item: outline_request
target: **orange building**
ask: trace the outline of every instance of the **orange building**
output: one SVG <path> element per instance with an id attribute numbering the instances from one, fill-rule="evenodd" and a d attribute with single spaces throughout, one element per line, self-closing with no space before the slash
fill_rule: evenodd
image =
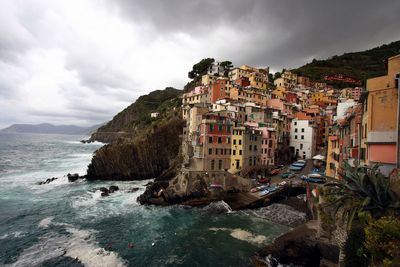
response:
<path id="1" fill-rule="evenodd" d="M 398 98 L 398 85 L 396 82 L 396 75 L 400 75 L 400 55 L 396 55 L 388 59 L 388 70 L 387 75 L 373 78 L 367 80 L 367 89 L 368 93 L 367 106 L 367 156 L 368 154 L 367 163 L 370 164 L 378 163 L 382 164 L 381 171 L 387 175 L 396 165 L 397 158 L 396 153 L 397 132 L 398 122 L 397 118 Z"/>

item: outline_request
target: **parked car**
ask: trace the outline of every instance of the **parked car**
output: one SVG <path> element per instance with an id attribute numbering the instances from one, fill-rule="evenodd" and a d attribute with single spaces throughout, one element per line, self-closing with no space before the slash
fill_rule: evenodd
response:
<path id="1" fill-rule="evenodd" d="M 301 176 L 301 179 L 306 182 L 313 183 L 325 183 L 326 181 L 326 179 L 321 175 L 317 173 L 312 173 L 306 176 L 306 175 Z"/>
<path id="2" fill-rule="evenodd" d="M 271 170 L 270 173 L 271 176 L 276 175 L 279 173 L 280 169 L 278 167 L 277 169 Z"/>
<path id="3" fill-rule="evenodd" d="M 260 183 L 269 183 L 271 180 L 272 179 L 268 177 L 264 177 L 260 179 L 257 181 Z"/>
<path id="4" fill-rule="evenodd" d="M 281 178 L 291 178 L 295 177 L 295 174 L 291 172 L 285 172 L 281 174 Z"/>
<path id="5" fill-rule="evenodd" d="M 306 161 L 302 160 L 298 160 L 298 161 L 292 164 L 292 165 L 302 167 L 302 168 L 306 166 L 307 162 L 306 164 Z"/>
<path id="6" fill-rule="evenodd" d="M 294 165 L 293 163 L 289 168 L 290 171 L 300 171 L 304 168 L 303 167 Z"/>

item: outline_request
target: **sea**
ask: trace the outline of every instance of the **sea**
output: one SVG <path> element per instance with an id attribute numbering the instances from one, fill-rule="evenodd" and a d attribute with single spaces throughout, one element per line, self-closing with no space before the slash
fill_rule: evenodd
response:
<path id="1" fill-rule="evenodd" d="M 250 264 L 249 258 L 264 245 L 270 243 L 278 236 L 288 231 L 290 227 L 272 222 L 251 212 L 205 207 L 192 208 L 178 205 L 166 207 L 139 205 L 135 199 L 145 190 L 145 185 L 152 180 L 130 181 L 85 181 L 69 182 L 65 174 L 72 173 L 84 174 L 95 150 L 104 144 L 96 142 L 87 144 L 79 142 L 89 136 L 37 134 L 10 134 L 0 133 L 0 266 L 169 266 L 246 266 Z M 115 185 L 121 189 L 103 198 L 99 188 Z M 40 182 L 53 177 L 58 177 L 52 183 L 40 185 Z M 135 193 L 130 190 L 135 187 L 140 188 Z"/>

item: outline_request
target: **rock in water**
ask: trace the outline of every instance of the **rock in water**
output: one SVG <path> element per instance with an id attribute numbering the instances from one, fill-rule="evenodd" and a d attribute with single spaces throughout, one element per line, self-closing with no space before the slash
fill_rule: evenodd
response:
<path id="1" fill-rule="evenodd" d="M 109 187 L 109 193 L 112 193 L 119 190 L 119 187 L 114 185 L 113 185 Z"/>
<path id="2" fill-rule="evenodd" d="M 79 179 L 80 178 L 78 173 L 72 174 L 68 173 L 67 176 L 69 182 L 73 182 Z"/>
<path id="3" fill-rule="evenodd" d="M 213 213 L 227 213 L 232 212 L 232 210 L 230 206 L 225 202 L 221 200 L 222 201 L 218 201 L 210 203 L 209 205 L 204 208 L 205 211 Z"/>

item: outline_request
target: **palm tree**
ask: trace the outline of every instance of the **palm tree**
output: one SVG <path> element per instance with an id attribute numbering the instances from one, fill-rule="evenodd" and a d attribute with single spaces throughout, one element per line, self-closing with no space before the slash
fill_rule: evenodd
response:
<path id="1" fill-rule="evenodd" d="M 347 228 L 349 229 L 355 216 L 363 213 L 367 213 L 373 216 L 378 216 L 389 211 L 398 210 L 400 207 L 400 201 L 395 196 L 390 187 L 390 180 L 379 171 L 379 163 L 371 167 L 363 166 L 359 166 L 355 168 L 351 167 L 347 162 L 344 162 L 344 171 L 345 169 L 343 180 L 339 180 L 325 185 L 329 188 L 325 194 L 325 196 L 331 200 L 329 204 L 336 205 L 334 215 L 341 209 L 343 210 L 343 220 L 347 219 Z"/>

